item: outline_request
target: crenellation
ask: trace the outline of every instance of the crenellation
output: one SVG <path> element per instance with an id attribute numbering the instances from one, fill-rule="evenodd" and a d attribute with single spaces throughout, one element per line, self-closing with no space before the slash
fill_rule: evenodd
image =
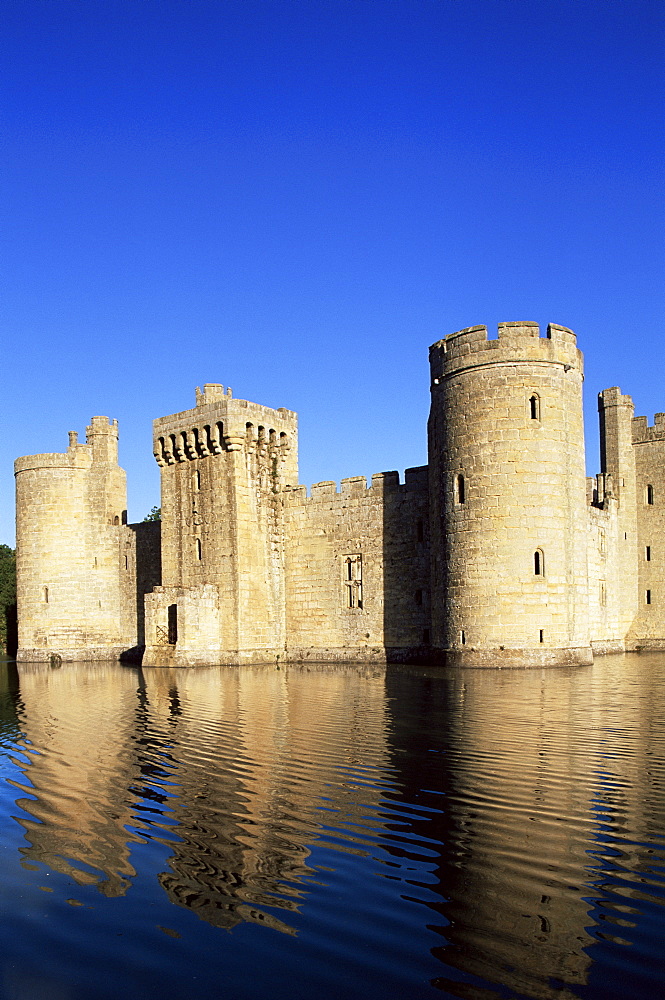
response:
<path id="1" fill-rule="evenodd" d="M 367 480 L 365 476 L 356 476 L 341 479 L 341 493 L 343 497 L 351 496 L 364 495 L 367 489 Z"/>
<path id="2" fill-rule="evenodd" d="M 654 423 L 650 425 L 646 416 L 638 416 L 633 418 L 631 423 L 633 444 L 640 444 L 652 441 L 658 441 L 665 440 L 665 413 L 656 413 L 654 416 Z"/>
<path id="3" fill-rule="evenodd" d="M 632 399 L 615 386 L 600 393 L 601 471 L 595 478 L 585 475 L 582 406 L 583 361 L 572 330 L 550 323 L 544 337 L 536 322 L 499 323 L 494 337 L 481 325 L 451 334 L 430 347 L 432 397 L 428 465 L 378 474 L 318 482 L 308 489 L 298 481 L 297 413 L 234 399 L 230 389 L 213 382 L 195 390 L 195 407 L 154 421 L 153 448 L 161 479 L 161 522 L 126 526 L 124 474 L 117 464 L 118 422 L 93 416 L 83 445 L 72 431 L 66 453 L 22 457 L 16 461 L 20 659 L 141 657 L 146 664 L 236 663 L 302 659 L 343 661 L 432 660 L 483 667 L 589 663 L 593 653 L 629 648 L 665 648 L 665 413 L 635 418 Z"/>

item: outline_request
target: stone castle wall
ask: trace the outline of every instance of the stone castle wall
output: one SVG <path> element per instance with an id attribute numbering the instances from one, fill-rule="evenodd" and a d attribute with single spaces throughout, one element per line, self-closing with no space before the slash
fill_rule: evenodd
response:
<path id="1" fill-rule="evenodd" d="M 287 650 L 290 659 L 372 659 L 399 658 L 400 654 L 430 645 L 428 494 L 427 467 L 407 470 L 403 485 L 396 471 L 374 475 L 369 489 L 364 476 L 343 479 L 339 493 L 334 482 L 315 483 L 308 498 L 304 486 L 283 492 L 284 530 L 287 551 L 286 566 Z"/>
<path id="2" fill-rule="evenodd" d="M 629 637 L 631 646 L 643 648 L 663 648 L 665 644 L 665 520 L 663 516 L 663 505 L 665 501 L 665 413 L 656 413 L 653 426 L 648 426 L 646 417 L 635 417 L 631 423 L 633 449 L 635 454 L 636 504 L 637 522 L 637 557 L 638 577 L 637 598 L 638 612 Z"/>
<path id="3" fill-rule="evenodd" d="M 103 417 L 93 417 L 87 432 L 86 444 L 79 444 L 73 433 L 66 453 L 25 457 L 16 461 L 17 509 L 17 599 L 19 626 L 19 660 L 44 660 L 54 653 L 68 659 L 108 659 L 110 649 L 114 655 L 126 648 L 135 633 L 135 620 L 123 614 L 118 575 L 119 540 L 126 507 L 125 474 L 117 465 L 118 428 Z"/>
<path id="4" fill-rule="evenodd" d="M 486 327 L 474 327 L 444 339 L 431 347 L 432 405 L 429 426 L 429 448 L 432 486 L 433 608 L 434 644 L 453 653 L 455 661 L 472 665 L 524 663 L 591 662 L 585 541 L 587 512 L 582 413 L 582 358 L 571 330 L 551 325 L 543 338 L 537 324 L 500 324 L 498 339 L 488 340 Z"/>
<path id="5" fill-rule="evenodd" d="M 375 662 L 415 660 L 488 667 L 586 663 L 594 653 L 665 646 L 665 415 L 657 413 L 653 426 L 634 414 L 632 400 L 615 387 L 600 393 L 601 473 L 594 479 L 585 479 L 582 413 L 582 358 L 571 330 L 550 324 L 544 337 L 534 323 L 507 323 L 490 339 L 486 327 L 471 327 L 440 340 L 430 348 L 432 404 L 429 425 L 429 466 L 407 470 L 403 484 L 395 472 L 341 480 L 315 484 L 310 493 L 298 483 L 296 413 L 239 400 L 217 383 L 197 390 L 195 407 L 154 421 L 154 453 L 161 472 L 162 523 L 125 524 L 125 477 L 117 462 L 117 423 L 94 416 L 83 445 L 72 432 L 66 453 L 25 457 L 16 461 L 19 654 L 21 660 L 139 658 L 147 665 L 336 660 Z"/>

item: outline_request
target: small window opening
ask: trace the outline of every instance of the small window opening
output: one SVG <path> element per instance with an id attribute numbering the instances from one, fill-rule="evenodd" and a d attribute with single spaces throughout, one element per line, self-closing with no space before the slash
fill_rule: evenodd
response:
<path id="1" fill-rule="evenodd" d="M 647 485 L 646 494 L 646 501 L 648 505 L 654 505 L 654 489 L 653 485 Z"/>
<path id="2" fill-rule="evenodd" d="M 463 474 L 459 474 L 456 478 L 456 492 L 457 496 L 456 499 L 459 504 L 465 504 L 465 482 Z"/>
<path id="3" fill-rule="evenodd" d="M 461 644 L 464 645 L 466 644 L 466 638 L 465 631 L 461 629 L 460 638 Z"/>
<path id="4" fill-rule="evenodd" d="M 416 524 L 417 542 L 422 543 L 424 540 L 424 524 L 422 519 L 418 519 Z"/>
<path id="5" fill-rule="evenodd" d="M 627 540 L 627 532 L 624 532 L 624 540 Z"/>
<path id="6" fill-rule="evenodd" d="M 542 550 L 538 549 L 534 552 L 534 575 L 539 576 L 544 576 L 544 556 Z"/>
<path id="7" fill-rule="evenodd" d="M 430 643 L 430 630 L 426 628 L 426 629 L 423 630 L 423 644 L 425 645 L 429 645 Z"/>
<path id="8" fill-rule="evenodd" d="M 200 539 L 196 539 L 196 551 L 198 561 L 202 560 L 202 544 Z"/>
<path id="9" fill-rule="evenodd" d="M 544 643 L 544 630 L 540 628 L 539 633 L 539 641 L 541 644 Z"/>
<path id="10" fill-rule="evenodd" d="M 97 568 L 98 564 L 98 561 L 96 556 L 94 559 L 94 568 Z"/>
<path id="11" fill-rule="evenodd" d="M 537 394 L 533 394 L 529 400 L 529 406 L 530 418 L 534 420 L 540 420 L 540 400 Z"/>
<path id="12" fill-rule="evenodd" d="M 177 644 L 178 635 L 177 612 L 177 604 L 168 605 L 167 614 L 168 636 L 168 644 L 173 645 Z"/>
<path id="13" fill-rule="evenodd" d="M 607 601 L 606 594 L 606 585 L 605 581 L 600 581 L 599 588 L 599 600 L 601 606 L 606 606 Z"/>
<path id="14" fill-rule="evenodd" d="M 647 561 L 651 561 L 651 548 L 650 546 L 646 546 L 645 553 L 645 560 Z"/>
<path id="15" fill-rule="evenodd" d="M 651 605 L 651 590 L 647 588 L 645 598 L 646 596 L 646 603 L 647 605 Z"/>
<path id="16" fill-rule="evenodd" d="M 45 603 L 49 603 L 49 590 L 48 586 L 44 586 L 43 589 L 43 600 Z"/>
<path id="17" fill-rule="evenodd" d="M 126 554 L 124 558 L 125 564 L 125 569 L 128 569 L 128 557 Z"/>
<path id="18" fill-rule="evenodd" d="M 345 592 L 345 607 L 363 609 L 362 572 L 362 556 L 359 554 L 344 557 L 343 568 L 343 579 Z"/>
<path id="19" fill-rule="evenodd" d="M 422 589 L 417 589 L 415 592 L 415 601 L 417 605 L 422 605 L 423 601 L 423 593 Z"/>
<path id="20" fill-rule="evenodd" d="M 195 470 L 193 478 L 193 486 L 195 491 L 199 491 L 201 486 L 201 475 L 199 470 Z"/>
<path id="21" fill-rule="evenodd" d="M 117 514 L 115 517 L 114 515 L 113 522 L 114 526 L 115 526 L 119 525 L 120 521 L 119 517 Z"/>

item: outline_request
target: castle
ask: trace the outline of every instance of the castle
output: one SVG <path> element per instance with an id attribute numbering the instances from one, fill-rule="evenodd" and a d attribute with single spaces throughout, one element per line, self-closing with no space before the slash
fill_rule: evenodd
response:
<path id="1" fill-rule="evenodd" d="M 94 416 L 83 445 L 71 431 L 67 452 L 19 458 L 16 463 L 19 657 L 20 661 L 138 659 L 148 665 L 326 660 L 439 662 L 482 667 L 589 664 L 594 653 L 665 647 L 665 414 L 656 414 L 654 427 L 633 414 L 632 399 L 613 387 L 599 394 L 602 473 L 586 479 L 582 407 L 583 360 L 572 331 L 552 323 L 543 337 L 536 323 L 504 323 L 493 340 L 482 325 L 451 334 L 430 347 L 431 401 L 427 466 L 406 470 L 403 484 L 395 471 L 347 479 L 306 487 L 298 485 L 296 413 L 235 399 L 217 383 L 196 390 L 196 406 L 154 422 L 154 454 L 161 471 L 161 522 L 126 525 L 125 475 L 117 463 L 118 423 Z"/>

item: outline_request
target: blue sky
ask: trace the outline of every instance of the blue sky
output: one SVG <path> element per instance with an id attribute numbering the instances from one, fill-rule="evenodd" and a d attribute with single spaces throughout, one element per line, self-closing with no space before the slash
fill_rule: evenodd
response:
<path id="1" fill-rule="evenodd" d="M 13 543 L 13 460 L 18 455 L 65 450 L 68 429 L 83 431 L 93 413 L 120 419 L 121 463 L 129 475 L 129 520 L 140 520 L 159 499 L 158 471 L 151 454 L 151 419 L 193 406 L 195 385 L 221 381 L 242 398 L 300 412 L 301 483 L 399 468 L 425 463 L 429 343 L 467 325 L 526 319 L 574 328 L 586 357 L 589 471 L 597 471 L 596 393 L 615 383 L 633 395 L 639 415 L 664 410 L 663 179 L 665 4 L 658 0 L 241 0 L 69 0 L 1 0 L 0 5 L 0 231 L 2 238 L 0 321 L 4 381 L 0 418 L 0 541 Z"/>

